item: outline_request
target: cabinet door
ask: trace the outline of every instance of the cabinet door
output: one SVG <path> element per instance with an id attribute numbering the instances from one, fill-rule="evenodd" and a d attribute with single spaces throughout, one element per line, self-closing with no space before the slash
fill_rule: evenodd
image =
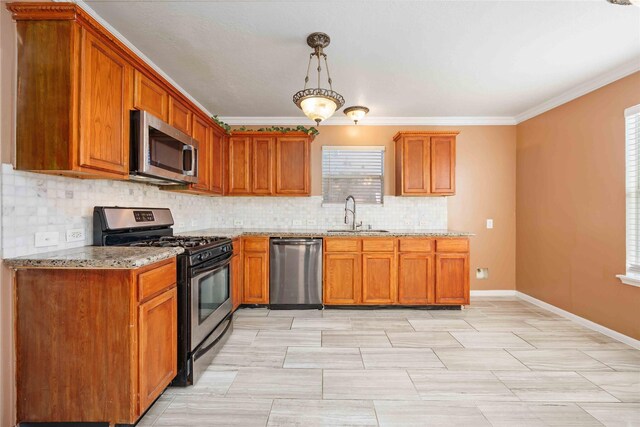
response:
<path id="1" fill-rule="evenodd" d="M 253 137 L 252 142 L 252 193 L 256 194 L 269 195 L 273 194 L 273 177 L 274 163 L 273 159 L 274 155 L 274 138 L 268 137 Z"/>
<path id="2" fill-rule="evenodd" d="M 455 137 L 447 136 L 443 137 L 435 136 L 430 140 L 431 148 L 431 193 L 438 194 L 455 194 Z"/>
<path id="3" fill-rule="evenodd" d="M 414 137 L 406 136 L 402 141 L 402 194 L 417 195 L 428 194 L 430 190 L 430 148 L 429 137 L 424 136 Z"/>
<path id="4" fill-rule="evenodd" d="M 398 302 L 401 304 L 412 305 L 433 304 L 435 300 L 435 292 L 434 255 L 415 253 L 404 253 L 399 255 L 398 276 Z"/>
<path id="5" fill-rule="evenodd" d="M 436 274 L 435 297 L 435 302 L 439 304 L 469 304 L 469 255 L 457 253 L 455 254 L 436 254 Z"/>
<path id="6" fill-rule="evenodd" d="M 206 122 L 197 116 L 194 116 L 192 128 L 193 130 L 192 136 L 198 143 L 198 183 L 193 184 L 193 188 L 203 191 L 210 191 L 210 175 L 211 163 L 210 136 L 211 134 L 210 129 Z"/>
<path id="7" fill-rule="evenodd" d="M 304 137 L 278 137 L 276 143 L 276 194 L 289 195 L 310 195 L 310 177 L 309 139 Z"/>
<path id="8" fill-rule="evenodd" d="M 146 111 L 159 118 L 165 121 L 168 121 L 168 93 L 160 86 L 137 70 L 134 71 L 134 108 Z"/>
<path id="9" fill-rule="evenodd" d="M 179 101 L 172 97 L 170 97 L 169 102 L 169 124 L 188 135 L 191 135 L 192 117 L 192 112 L 183 104 Z"/>
<path id="10" fill-rule="evenodd" d="M 362 278 L 361 269 L 361 254 L 339 253 L 327 253 L 324 257 L 324 281 L 323 292 L 325 304 L 344 305 L 359 304 L 361 297 Z"/>
<path id="11" fill-rule="evenodd" d="M 132 68 L 125 60 L 86 30 L 82 30 L 81 84 L 80 93 L 80 122 L 79 165 L 86 168 L 97 169 L 128 176 L 129 168 L 129 128 L 132 93 L 131 81 L 132 77 Z"/>
<path id="12" fill-rule="evenodd" d="M 138 326 L 139 358 L 138 368 L 139 382 L 139 413 L 144 412 L 163 391 L 175 376 L 177 371 L 177 288 L 173 288 L 139 306 Z"/>
<path id="13" fill-rule="evenodd" d="M 269 304 L 269 287 L 268 252 L 249 252 L 245 251 L 243 255 L 243 280 L 244 284 L 243 291 L 243 302 L 250 304 Z"/>
<path id="14" fill-rule="evenodd" d="M 223 162 L 224 155 L 224 144 L 225 138 L 224 134 L 217 132 L 214 128 L 211 131 L 211 142 L 210 146 L 211 150 L 210 173 L 210 192 L 217 194 L 223 194 L 224 160 Z"/>
<path id="15" fill-rule="evenodd" d="M 230 137 L 228 145 L 228 194 L 250 194 L 251 190 L 251 175 L 250 171 L 251 149 L 251 137 Z"/>
<path id="16" fill-rule="evenodd" d="M 366 253 L 362 255 L 362 303 L 367 304 L 392 304 L 396 302 L 396 261 L 394 253 Z"/>
<path id="17" fill-rule="evenodd" d="M 231 280 L 232 310 L 235 311 L 242 302 L 242 289 L 243 285 L 242 278 L 242 259 L 241 255 L 234 255 L 231 259 Z"/>

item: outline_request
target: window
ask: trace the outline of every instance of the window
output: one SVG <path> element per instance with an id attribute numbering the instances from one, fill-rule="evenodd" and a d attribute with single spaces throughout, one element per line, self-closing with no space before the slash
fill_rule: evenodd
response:
<path id="1" fill-rule="evenodd" d="M 618 276 L 624 283 L 637 286 L 640 286 L 640 175 L 639 171 L 640 157 L 640 104 L 625 110 L 626 134 L 626 271 L 626 275 L 622 275 Z"/>
<path id="2" fill-rule="evenodd" d="M 348 195 L 353 195 L 357 203 L 372 204 L 383 204 L 383 182 L 384 156 L 385 146 L 322 146 L 322 171 L 323 203 L 343 203 Z"/>

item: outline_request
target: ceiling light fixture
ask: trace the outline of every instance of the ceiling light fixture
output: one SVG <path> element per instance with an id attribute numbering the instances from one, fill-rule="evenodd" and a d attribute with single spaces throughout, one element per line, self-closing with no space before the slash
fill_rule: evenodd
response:
<path id="1" fill-rule="evenodd" d="M 330 76 L 326 55 L 323 50 L 330 44 L 330 39 L 327 34 L 320 32 L 314 32 L 307 37 L 307 44 L 315 50 L 310 54 L 308 67 L 303 90 L 296 92 L 293 97 L 293 102 L 303 111 L 306 116 L 315 121 L 318 125 L 324 120 L 332 116 L 336 110 L 340 109 L 344 104 L 344 98 L 332 89 L 332 80 Z M 312 60 L 314 56 L 317 58 L 317 88 L 306 88 L 309 81 L 309 72 Z M 321 88 L 321 59 L 324 59 L 329 89 Z"/>
<path id="2" fill-rule="evenodd" d="M 606 0 L 610 3 L 617 5 L 625 5 L 623 6 L 629 5 L 633 5 L 640 6 L 640 0 Z"/>
<path id="3" fill-rule="evenodd" d="M 344 109 L 344 114 L 348 116 L 351 120 L 353 120 L 356 125 L 358 124 L 358 121 L 365 117 L 365 116 L 369 111 L 370 110 L 366 107 L 362 106 L 353 106 Z"/>

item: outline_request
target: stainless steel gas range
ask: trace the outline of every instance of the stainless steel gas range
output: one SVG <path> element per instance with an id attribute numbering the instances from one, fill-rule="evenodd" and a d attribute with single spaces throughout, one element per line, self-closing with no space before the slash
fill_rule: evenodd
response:
<path id="1" fill-rule="evenodd" d="M 209 364 L 228 336 L 232 327 L 231 316 L 232 304 L 230 296 L 230 261 L 233 249 L 231 239 L 219 237 L 174 236 L 172 226 L 174 222 L 170 210 L 165 208 L 129 208 L 100 206 L 94 208 L 93 219 L 93 245 L 106 246 L 171 246 L 184 248 L 185 252 L 178 256 L 177 284 L 178 288 L 178 374 L 171 385 L 185 386 L 194 384 Z"/>

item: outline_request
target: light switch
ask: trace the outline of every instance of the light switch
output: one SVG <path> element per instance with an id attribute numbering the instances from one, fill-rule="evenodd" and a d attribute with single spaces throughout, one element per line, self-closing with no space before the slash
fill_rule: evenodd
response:
<path id="1" fill-rule="evenodd" d="M 486 228 L 489 229 L 493 229 L 493 219 L 487 219 L 486 222 Z"/>
<path id="2" fill-rule="evenodd" d="M 35 235 L 35 242 L 34 246 L 37 247 L 55 246 L 58 244 L 59 236 L 59 232 L 36 232 Z"/>

